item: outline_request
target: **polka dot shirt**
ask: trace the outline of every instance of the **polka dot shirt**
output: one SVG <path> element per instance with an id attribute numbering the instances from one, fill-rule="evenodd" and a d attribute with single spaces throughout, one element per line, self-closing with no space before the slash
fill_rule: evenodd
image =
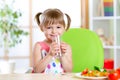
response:
<path id="1" fill-rule="evenodd" d="M 63 73 L 64 71 L 62 67 L 62 63 L 61 65 L 60 60 L 58 56 L 54 56 L 56 57 L 53 57 L 49 64 L 48 64 L 43 72 L 44 73 L 56 73 L 54 74 L 59 73 Z M 47 46 L 44 42 L 40 42 L 41 47 L 42 45 L 42 51 L 41 49 L 42 53 L 42 57 L 45 57 L 49 50 L 48 44 Z"/>

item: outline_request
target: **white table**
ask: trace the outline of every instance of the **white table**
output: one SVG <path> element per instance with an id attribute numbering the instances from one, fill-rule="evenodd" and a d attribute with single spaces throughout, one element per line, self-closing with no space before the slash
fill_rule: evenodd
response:
<path id="1" fill-rule="evenodd" d="M 75 73 L 59 74 L 50 74 L 36 73 L 32 74 L 34 73 L 30 73 L 26 74 L 0 74 L 0 80 L 84 80 L 76 77 L 75 78 Z"/>

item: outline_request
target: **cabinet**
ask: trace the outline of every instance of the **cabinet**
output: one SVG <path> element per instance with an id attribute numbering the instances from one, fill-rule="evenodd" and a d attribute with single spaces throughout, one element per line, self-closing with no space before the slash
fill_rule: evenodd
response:
<path id="1" fill-rule="evenodd" d="M 102 41 L 104 49 L 104 59 L 112 59 L 114 62 L 113 68 L 115 69 L 119 67 L 120 67 L 120 0 L 89 0 L 89 29 L 96 32 L 99 36 Z M 113 14 L 105 15 L 105 11 L 109 11 L 107 12 L 111 11 L 112 13 Z M 106 6 L 107 4 L 107 8 L 106 10 Z"/>

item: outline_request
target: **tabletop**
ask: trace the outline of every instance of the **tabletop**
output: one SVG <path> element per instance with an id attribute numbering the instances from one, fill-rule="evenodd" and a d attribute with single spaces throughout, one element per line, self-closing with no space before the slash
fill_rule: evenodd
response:
<path id="1" fill-rule="evenodd" d="M 108 80 L 106 79 L 91 79 L 81 78 L 74 75 L 77 73 L 71 73 L 57 74 L 51 74 L 37 73 L 26 73 L 22 74 L 24 73 L 20 74 L 16 73 L 18 74 L 0 74 L 0 80 Z"/>
<path id="2" fill-rule="evenodd" d="M 83 79 L 82 79 L 75 77 L 75 73 L 71 73 L 61 74 L 50 74 L 36 73 L 32 74 L 34 73 L 29 73 L 27 74 L 0 74 L 0 80 L 85 80 Z"/>

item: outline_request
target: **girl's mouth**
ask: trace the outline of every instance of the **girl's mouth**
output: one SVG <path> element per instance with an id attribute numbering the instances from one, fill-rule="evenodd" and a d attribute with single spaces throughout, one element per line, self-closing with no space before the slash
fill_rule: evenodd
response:
<path id="1" fill-rule="evenodd" d="M 52 42 L 53 41 L 55 41 L 58 35 L 51 35 Z"/>

